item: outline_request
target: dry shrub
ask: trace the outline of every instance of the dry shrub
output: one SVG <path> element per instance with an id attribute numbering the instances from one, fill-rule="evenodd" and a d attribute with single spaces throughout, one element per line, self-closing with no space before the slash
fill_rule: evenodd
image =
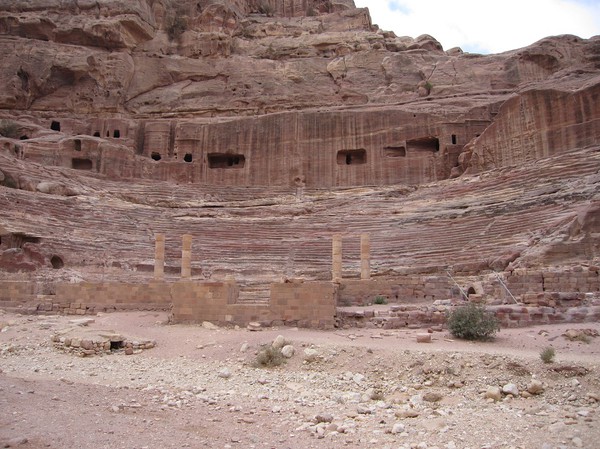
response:
<path id="1" fill-rule="evenodd" d="M 18 138 L 18 131 L 19 129 L 17 123 L 11 120 L 6 120 L 2 119 L 4 120 L 0 120 L 0 135 L 4 137 L 14 139 Z"/>
<path id="2" fill-rule="evenodd" d="M 448 317 L 448 327 L 452 335 L 458 338 L 469 340 L 488 340 L 492 338 L 499 329 L 499 322 L 494 315 L 486 311 L 484 306 L 471 303 L 461 306 L 451 312 Z"/>
<path id="3" fill-rule="evenodd" d="M 545 347 L 540 353 L 540 357 L 543 362 L 547 364 L 553 362 L 555 357 L 555 351 L 553 347 Z"/>
<path id="4" fill-rule="evenodd" d="M 257 353 L 255 361 L 254 366 L 264 368 L 269 368 L 276 367 L 281 365 L 285 362 L 285 358 L 282 354 L 280 348 L 275 348 L 271 345 L 264 345 Z"/>

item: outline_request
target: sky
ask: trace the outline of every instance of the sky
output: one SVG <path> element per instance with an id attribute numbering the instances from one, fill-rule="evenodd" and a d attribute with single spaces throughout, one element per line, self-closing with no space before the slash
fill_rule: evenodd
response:
<path id="1" fill-rule="evenodd" d="M 438 40 L 446 50 L 457 46 L 467 52 L 488 54 L 517 49 L 527 46 L 545 37 L 563 34 L 573 34 L 585 39 L 600 34 L 600 0 L 390 0 L 354 0 L 357 7 L 369 7 L 373 24 L 377 24 L 383 30 L 394 31 L 397 36 L 409 36 L 415 38 L 423 34 L 429 34 Z"/>

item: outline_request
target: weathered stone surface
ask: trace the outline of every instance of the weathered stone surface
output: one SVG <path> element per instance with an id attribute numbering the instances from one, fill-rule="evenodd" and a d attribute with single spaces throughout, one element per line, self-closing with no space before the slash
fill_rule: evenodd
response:
<path id="1" fill-rule="evenodd" d="M 445 272 L 448 267 L 465 276 L 461 284 L 480 282 L 481 301 L 527 302 L 531 309 L 496 311 L 504 325 L 520 325 L 557 319 L 582 321 L 599 315 L 593 307 L 567 313 L 560 307 L 584 307 L 585 298 L 553 294 L 598 292 L 598 271 L 572 272 L 571 266 L 598 266 L 599 166 L 598 38 L 550 37 L 525 48 L 496 55 L 473 55 L 454 48 L 445 52 L 433 36 L 399 37 L 373 26 L 368 12 L 348 0 L 271 2 L 271 11 L 261 13 L 255 0 L 52 2 L 48 0 L 29 0 L 0 4 L 0 82 L 0 118 L 15 122 L 0 138 L 0 227 L 0 269 L 10 280 L 40 280 L 39 294 L 46 294 L 46 282 L 109 279 L 146 281 L 153 264 L 152 234 L 165 233 L 168 242 L 190 232 L 202 253 L 192 263 L 192 274 L 217 279 L 235 276 L 242 286 L 237 301 L 251 303 L 265 301 L 268 285 L 283 278 L 329 281 L 332 234 L 343 234 L 346 257 L 357 259 L 360 248 L 348 236 L 370 231 L 372 279 L 385 281 L 383 296 L 393 301 L 419 302 L 460 297 Z M 376 324 L 388 328 L 443 324 L 443 310 L 402 310 Z M 339 299 L 363 304 L 371 298 L 357 287 L 341 283 Z M 41 312 L 49 306 L 72 314 L 93 313 L 84 308 L 38 300 L 30 309 Z M 167 245 L 165 275 L 173 280 L 178 267 L 176 247 Z M 513 300 L 490 272 L 500 272 L 517 298 Z M 256 316 L 254 329 L 269 325 Z M 560 275 L 547 268 L 566 266 Z"/>

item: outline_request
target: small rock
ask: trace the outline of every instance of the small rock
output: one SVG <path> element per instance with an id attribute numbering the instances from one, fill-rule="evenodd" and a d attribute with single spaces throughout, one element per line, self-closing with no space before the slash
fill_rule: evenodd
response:
<path id="1" fill-rule="evenodd" d="M 423 395 L 423 400 L 429 402 L 438 402 L 443 398 L 442 394 L 441 394 L 437 392 L 428 392 Z"/>
<path id="2" fill-rule="evenodd" d="M 94 346 L 93 342 L 90 340 L 85 339 L 81 341 L 80 345 L 82 349 L 87 350 L 92 350 Z"/>
<path id="3" fill-rule="evenodd" d="M 365 376 L 359 373 L 355 373 L 357 374 L 354 374 L 352 379 L 355 383 L 360 385 L 365 380 Z"/>
<path id="4" fill-rule="evenodd" d="M 5 443 L 3 447 L 7 448 L 14 447 L 26 444 L 28 443 L 28 439 L 24 437 L 16 437 L 18 438 L 13 438 L 9 440 Z"/>
<path id="5" fill-rule="evenodd" d="M 500 401 L 502 398 L 502 392 L 500 388 L 495 386 L 491 386 L 489 387 L 488 387 L 484 395 L 485 399 L 491 399 L 495 401 Z"/>
<path id="6" fill-rule="evenodd" d="M 134 353 L 134 351 L 132 347 L 126 347 L 124 351 L 125 355 L 133 355 Z"/>
<path id="7" fill-rule="evenodd" d="M 402 433 L 405 431 L 405 427 L 404 424 L 400 423 L 395 423 L 392 428 L 391 433 L 393 434 L 397 434 Z"/>
<path id="8" fill-rule="evenodd" d="M 516 385 L 512 383 L 507 383 L 509 384 L 504 385 L 501 391 L 505 394 L 509 394 L 516 397 L 519 395 L 519 391 L 517 386 Z"/>
<path id="9" fill-rule="evenodd" d="M 304 360 L 308 362 L 313 362 L 319 359 L 319 353 L 316 349 L 312 348 L 306 348 L 304 351 Z"/>
<path id="10" fill-rule="evenodd" d="M 536 395 L 540 394 L 544 392 L 544 387 L 541 381 L 537 380 L 538 379 L 534 379 L 528 384 L 527 388 L 527 392 L 531 394 Z"/>
<path id="11" fill-rule="evenodd" d="M 314 419 L 316 423 L 331 423 L 333 420 L 333 415 L 329 413 L 321 413 L 317 415 L 316 415 Z"/>
<path id="12" fill-rule="evenodd" d="M 272 347 L 276 349 L 280 349 L 284 347 L 286 345 L 286 341 L 284 337 L 282 335 L 278 335 L 275 339 L 272 344 Z"/>
<path id="13" fill-rule="evenodd" d="M 224 379 L 228 379 L 230 378 L 232 374 L 230 370 L 227 368 L 223 368 L 219 371 L 218 376 L 219 377 Z"/>
<path id="14" fill-rule="evenodd" d="M 571 440 L 575 447 L 581 448 L 583 447 L 583 443 L 582 439 L 578 437 L 575 437 Z"/>
<path id="15" fill-rule="evenodd" d="M 407 410 L 402 410 L 395 412 L 395 416 L 399 418 L 415 418 L 419 417 L 419 412 L 413 409 L 409 409 Z"/>
<path id="16" fill-rule="evenodd" d="M 292 358 L 295 353 L 295 347 L 291 345 L 285 345 L 281 350 L 281 354 L 286 358 Z"/>
<path id="17" fill-rule="evenodd" d="M 204 321 L 203 323 L 202 321 L 202 327 L 209 330 L 218 330 L 219 328 L 218 326 L 208 321 Z"/>
<path id="18" fill-rule="evenodd" d="M 79 326 L 87 326 L 90 324 L 95 322 L 95 319 L 91 318 L 83 318 L 81 319 L 77 319 L 69 320 L 68 323 L 71 324 Z"/>
<path id="19" fill-rule="evenodd" d="M 240 350 L 240 352 L 245 353 L 249 348 L 249 344 L 246 342 L 245 342 L 241 345 Z"/>
<path id="20" fill-rule="evenodd" d="M 260 323 L 258 322 L 250 322 L 247 327 L 248 330 L 251 331 L 261 331 L 262 329 L 262 327 Z"/>
<path id="21" fill-rule="evenodd" d="M 372 414 L 373 411 L 370 408 L 360 405 L 357 408 L 357 413 L 360 414 Z"/>

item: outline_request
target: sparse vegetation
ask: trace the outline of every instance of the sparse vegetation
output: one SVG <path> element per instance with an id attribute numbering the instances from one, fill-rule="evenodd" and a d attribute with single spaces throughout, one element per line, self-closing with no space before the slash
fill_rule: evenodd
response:
<path id="1" fill-rule="evenodd" d="M 167 21 L 167 28 L 166 28 L 168 36 L 171 41 L 179 39 L 184 32 L 188 29 L 188 23 L 186 18 L 180 14 L 176 13 Z"/>
<path id="2" fill-rule="evenodd" d="M 579 341 L 588 344 L 591 342 L 591 337 L 588 335 L 584 333 L 580 333 L 574 337 L 572 341 Z"/>
<path id="3" fill-rule="evenodd" d="M 7 138 L 16 139 L 18 138 L 18 131 L 19 129 L 17 123 L 11 120 L 0 120 L 0 135 Z"/>
<path id="4" fill-rule="evenodd" d="M 273 6 L 268 3 L 261 3 L 258 7 L 258 12 L 265 15 L 269 17 L 271 17 L 274 15 L 275 11 L 273 7 Z"/>
<path id="5" fill-rule="evenodd" d="M 270 345 L 265 345 L 257 353 L 254 365 L 257 367 L 268 368 L 279 366 L 285 362 L 285 359 L 281 352 L 281 349 L 274 347 Z"/>
<path id="6" fill-rule="evenodd" d="M 540 357 L 543 362 L 547 364 L 548 364 L 553 362 L 555 357 L 555 351 L 553 347 L 545 347 L 540 353 Z"/>
<path id="7" fill-rule="evenodd" d="M 387 304 L 387 299 L 383 296 L 380 295 L 376 296 L 374 300 L 374 304 L 380 305 Z"/>
<path id="8" fill-rule="evenodd" d="M 500 328 L 498 319 L 492 314 L 486 311 L 484 306 L 473 303 L 469 303 L 454 310 L 448 315 L 448 327 L 452 335 L 458 338 L 469 340 L 490 340 Z"/>
<path id="9" fill-rule="evenodd" d="M 17 189 L 18 187 L 17 183 L 13 177 L 10 174 L 0 171 L 0 186 L 3 186 L 9 188 Z"/>

